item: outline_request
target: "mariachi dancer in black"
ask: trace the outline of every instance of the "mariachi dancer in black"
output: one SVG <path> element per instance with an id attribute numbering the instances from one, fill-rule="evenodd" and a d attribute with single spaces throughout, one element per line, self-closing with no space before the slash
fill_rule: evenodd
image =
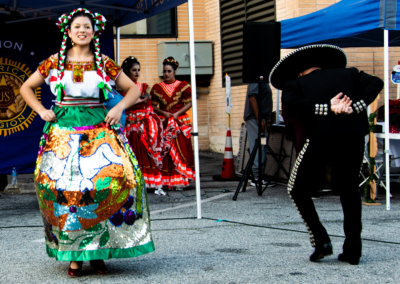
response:
<path id="1" fill-rule="evenodd" d="M 361 219 L 361 200 L 358 181 L 360 169 L 363 159 L 365 140 L 365 136 L 368 132 L 367 106 L 373 102 L 383 87 L 383 83 L 381 79 L 367 74 L 355 68 L 345 68 L 347 64 L 347 57 L 344 51 L 338 47 L 330 45 L 313 45 L 303 47 L 292 52 L 278 62 L 270 73 L 270 82 L 275 88 L 283 90 L 282 99 L 290 114 L 299 118 L 304 125 L 306 134 L 306 142 L 299 154 L 291 173 L 290 179 L 288 183 L 288 192 L 305 223 L 310 235 L 311 245 L 316 248 L 309 261 L 316 261 L 333 253 L 332 245 L 326 230 L 320 221 L 312 200 L 310 196 L 310 182 L 321 167 L 325 167 L 327 163 L 332 162 L 332 187 L 339 192 L 344 215 L 344 231 L 346 236 L 343 247 L 343 252 L 338 259 L 355 265 L 359 263 L 362 248 L 361 239 L 362 224 Z"/>

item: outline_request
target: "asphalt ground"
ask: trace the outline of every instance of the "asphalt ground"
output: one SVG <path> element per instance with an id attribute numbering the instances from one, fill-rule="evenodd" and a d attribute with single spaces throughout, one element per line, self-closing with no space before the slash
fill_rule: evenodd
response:
<path id="1" fill-rule="evenodd" d="M 167 196 L 159 196 L 149 193 L 153 235 L 156 251 L 133 259 L 116 259 L 105 261 L 111 273 L 107 276 L 99 276 L 85 263 L 83 277 L 71 279 L 67 276 L 68 263 L 48 258 L 45 252 L 43 228 L 35 194 L 11 195 L 0 194 L 0 283 L 224 283 L 400 283 L 400 217 L 400 186 L 392 183 L 393 195 L 390 212 L 385 210 L 384 191 L 379 192 L 383 206 L 363 206 L 363 256 L 358 267 L 337 261 L 344 238 L 342 223 L 343 217 L 339 197 L 329 193 L 314 201 L 322 221 L 331 236 L 335 254 L 327 257 L 317 263 L 309 262 L 308 257 L 312 252 L 307 231 L 284 186 L 278 185 L 266 190 L 263 196 L 258 196 L 254 188 L 249 187 L 247 192 L 240 193 L 237 201 L 231 201 L 238 182 L 214 182 L 211 176 L 221 172 L 222 155 L 213 153 L 201 152 L 202 220 L 197 219 L 194 184 L 182 192 L 169 192 Z M 224 188 L 231 191 L 224 194 Z"/>

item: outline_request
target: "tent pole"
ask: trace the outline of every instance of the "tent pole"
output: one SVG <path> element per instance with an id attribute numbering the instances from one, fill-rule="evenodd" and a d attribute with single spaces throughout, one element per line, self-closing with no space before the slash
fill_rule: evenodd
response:
<path id="1" fill-rule="evenodd" d="M 388 44 L 389 40 L 388 30 L 384 30 L 384 89 L 385 97 L 384 96 L 385 105 L 384 109 L 385 115 L 385 154 L 386 188 L 386 210 L 390 210 L 390 156 L 389 151 L 390 147 L 389 130 L 389 48 Z"/>
<path id="2" fill-rule="evenodd" d="M 117 27 L 116 28 L 117 39 L 116 44 L 116 62 L 119 66 L 120 62 L 120 27 L 119 26 Z"/>
<path id="3" fill-rule="evenodd" d="M 198 123 L 196 94 L 197 92 L 196 82 L 195 63 L 195 57 L 194 34 L 193 7 L 193 0 L 188 0 L 188 5 L 189 27 L 189 34 L 190 56 L 191 79 L 192 101 L 193 129 L 194 147 L 195 169 L 196 196 L 197 202 L 197 218 L 200 219 L 202 218 L 201 211 L 201 203 L 200 180 L 199 152 L 198 135 Z"/>

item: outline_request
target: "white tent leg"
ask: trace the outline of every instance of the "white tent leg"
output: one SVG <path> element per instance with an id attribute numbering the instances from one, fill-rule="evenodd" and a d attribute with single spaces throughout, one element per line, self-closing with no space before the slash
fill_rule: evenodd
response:
<path id="1" fill-rule="evenodd" d="M 385 149 L 386 183 L 386 210 L 390 210 L 390 158 L 389 151 L 390 147 L 389 130 L 389 39 L 388 30 L 384 30 L 384 94 L 385 108 L 384 106 L 385 118 Z"/>
<path id="2" fill-rule="evenodd" d="M 195 177 L 196 187 L 197 211 L 197 218 L 200 219 L 202 218 L 201 211 L 201 203 L 200 180 L 199 153 L 198 134 L 197 108 L 197 102 L 196 97 L 197 89 L 196 85 L 195 60 L 194 34 L 193 9 L 193 0 L 188 0 L 189 31 L 190 55 L 191 79 L 192 101 L 193 129 L 194 147 L 195 169 L 196 179 Z"/>
<path id="3" fill-rule="evenodd" d="M 119 66 L 120 64 L 120 27 L 116 27 L 117 40 L 116 43 L 116 62 Z"/>

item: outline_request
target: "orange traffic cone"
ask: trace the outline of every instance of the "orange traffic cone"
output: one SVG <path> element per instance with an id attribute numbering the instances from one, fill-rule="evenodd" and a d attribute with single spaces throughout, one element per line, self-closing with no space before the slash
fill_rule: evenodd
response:
<path id="1" fill-rule="evenodd" d="M 213 176 L 214 181 L 215 180 L 224 181 L 228 181 L 237 180 L 235 173 L 234 166 L 234 162 L 232 148 L 232 142 L 231 131 L 228 127 L 226 139 L 224 156 L 222 168 L 222 174 Z"/>
<path id="2" fill-rule="evenodd" d="M 221 178 L 226 179 L 231 179 L 235 177 L 234 164 L 233 154 L 232 149 L 232 141 L 231 132 L 230 128 L 228 128 L 227 133 L 225 146 L 225 150 L 223 162 Z"/>

